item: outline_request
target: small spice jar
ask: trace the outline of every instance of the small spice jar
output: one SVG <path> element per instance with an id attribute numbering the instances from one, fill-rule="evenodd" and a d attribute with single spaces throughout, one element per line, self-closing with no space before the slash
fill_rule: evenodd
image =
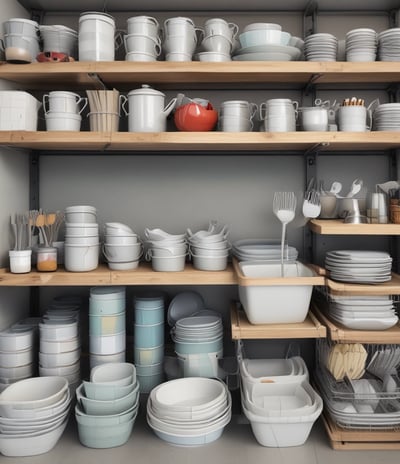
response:
<path id="1" fill-rule="evenodd" d="M 53 247 L 40 247 L 37 249 L 36 266 L 38 271 L 46 272 L 57 271 L 57 248 Z"/>

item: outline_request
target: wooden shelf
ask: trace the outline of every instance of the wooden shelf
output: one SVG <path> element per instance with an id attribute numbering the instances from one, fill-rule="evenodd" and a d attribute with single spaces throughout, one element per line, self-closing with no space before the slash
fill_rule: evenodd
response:
<path id="1" fill-rule="evenodd" d="M 136 62 L 115 61 L 111 62 L 35 63 L 19 65 L 0 62 L 0 78 L 25 86 L 29 89 L 49 90 L 62 89 L 90 89 L 102 87 L 101 80 L 109 88 L 115 87 L 121 90 L 131 90 L 144 83 L 164 88 L 181 89 L 185 87 L 196 88 L 204 88 L 212 84 L 215 88 L 220 86 L 224 88 L 251 85 L 263 88 L 272 83 L 306 84 L 312 80 L 313 84 L 348 83 L 397 83 L 400 70 L 400 63 L 396 62 L 355 63 L 345 62 L 273 62 L 267 61 L 245 62 L 168 62 L 164 61 L 154 62 Z"/>
<path id="2" fill-rule="evenodd" d="M 338 323 L 330 321 L 314 304 L 312 310 L 318 320 L 326 327 L 330 340 L 348 343 L 371 343 L 394 344 L 400 344 L 400 324 L 398 324 L 394 327 L 383 331 L 375 331 L 355 330 L 349 329 Z"/>
<path id="3" fill-rule="evenodd" d="M 334 281 L 326 277 L 326 285 L 331 293 L 337 295 L 349 296 L 354 295 L 362 295 L 366 296 L 371 295 L 400 295 L 400 275 L 392 273 L 392 279 L 387 282 L 373 285 L 357 284 L 353 284 Z"/>
<path id="4" fill-rule="evenodd" d="M 303 323 L 291 324 L 251 324 L 248 320 L 243 310 L 238 308 L 236 304 L 232 304 L 231 311 L 231 329 L 232 339 L 238 340 L 241 339 L 282 339 L 305 338 L 326 338 L 326 329 L 317 319 L 312 312 L 308 313 L 307 317 Z"/>
<path id="5" fill-rule="evenodd" d="M 129 271 L 110 271 L 106 265 L 100 265 L 98 269 L 90 272 L 69 272 L 62 269 L 50 273 L 38 272 L 34 270 L 26 274 L 14 274 L 5 269 L 0 269 L 0 286 L 84 286 L 107 285 L 236 285 L 237 283 L 232 267 L 230 266 L 224 271 L 213 272 L 211 271 L 201 271 L 194 269 L 191 265 L 187 265 L 185 270 L 181 272 L 156 272 L 152 270 L 150 263 L 141 263 L 137 269 Z"/>
<path id="6" fill-rule="evenodd" d="M 312 232 L 323 235 L 396 235 L 400 235 L 400 224 L 395 224 L 391 223 L 387 224 L 345 224 L 341 219 L 311 219 L 308 224 Z"/>
<path id="7" fill-rule="evenodd" d="M 378 151 L 400 147 L 400 132 L 378 132 L 360 133 L 338 132 L 294 132 L 280 133 L 246 132 L 229 133 L 223 132 L 172 132 L 150 133 L 116 132 L 112 133 L 94 132 L 87 131 L 81 132 L 57 131 L 0 131 L 0 145 L 20 148 L 53 151 L 85 150 L 92 151 L 128 151 L 135 152 L 158 151 L 203 151 L 207 150 L 249 153 L 263 151 L 284 151 L 293 152 L 299 150 L 303 151 L 321 144 L 323 151 L 344 151 L 371 150 Z"/>
<path id="8" fill-rule="evenodd" d="M 400 450 L 400 430 L 391 430 L 373 431 L 353 429 L 344 429 L 338 426 L 330 417 L 327 412 L 324 412 L 322 416 L 322 420 L 329 438 L 332 448 L 336 450 Z"/>

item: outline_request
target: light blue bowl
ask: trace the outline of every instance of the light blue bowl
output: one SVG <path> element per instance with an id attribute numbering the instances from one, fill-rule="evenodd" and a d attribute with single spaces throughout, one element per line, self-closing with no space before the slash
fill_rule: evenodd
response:
<path id="1" fill-rule="evenodd" d="M 257 46 L 274 45 L 288 45 L 291 35 L 290 33 L 282 31 L 269 29 L 260 29 L 258 30 L 251 30 L 243 33 L 239 35 L 239 40 L 242 48 Z"/>
<path id="2" fill-rule="evenodd" d="M 136 367 L 154 364 L 162 363 L 164 359 L 164 345 L 160 345 L 160 346 L 152 348 L 139 348 L 134 345 L 134 360 Z"/>
<path id="3" fill-rule="evenodd" d="M 85 413 L 79 403 L 77 402 L 75 406 L 75 416 L 78 423 L 92 427 L 113 427 L 117 425 L 126 423 L 136 416 L 138 408 L 139 402 L 137 400 L 137 404 L 133 405 L 130 409 L 120 414 L 98 416 L 100 415 L 89 415 Z"/>
<path id="4" fill-rule="evenodd" d="M 99 336 L 106 335 L 110 335 L 126 331 L 125 330 L 125 311 L 119 313 L 110 315 L 101 315 L 89 314 L 89 335 Z"/>
<path id="5" fill-rule="evenodd" d="M 164 306 L 153 309 L 138 309 L 136 308 L 134 313 L 135 319 L 136 324 L 143 325 L 150 325 L 164 323 Z"/>
<path id="6" fill-rule="evenodd" d="M 177 354 L 183 355 L 192 354 L 211 353 L 222 352 L 223 348 L 223 339 L 221 338 L 211 342 L 200 343 L 202 342 L 195 343 L 175 341 L 175 350 Z"/>
<path id="7" fill-rule="evenodd" d="M 136 384 L 131 384 L 124 386 L 115 385 L 111 384 L 104 384 L 91 382 L 83 380 L 83 386 L 84 394 L 87 398 L 95 400 L 113 400 L 121 398 L 132 392 L 135 388 Z"/>
<path id="8" fill-rule="evenodd" d="M 164 306 L 166 297 L 165 293 L 161 292 L 145 292 L 134 296 L 133 302 L 135 309 L 155 309 Z"/>
<path id="9" fill-rule="evenodd" d="M 134 345 L 138 348 L 150 348 L 157 347 L 164 344 L 164 324 L 163 323 L 159 324 L 149 325 L 144 325 L 134 324 Z"/>
<path id="10" fill-rule="evenodd" d="M 111 315 L 120 313 L 126 310 L 126 303 L 125 298 L 114 299 L 104 300 L 100 300 L 89 298 L 89 315 Z"/>
<path id="11" fill-rule="evenodd" d="M 85 425 L 77 415 L 78 433 L 79 439 L 82 444 L 87 447 L 100 449 L 117 447 L 125 444 L 129 439 L 131 435 L 137 414 L 137 410 L 134 417 L 127 422 L 114 425 L 112 427 L 97 425 Z"/>
<path id="12" fill-rule="evenodd" d="M 120 414 L 128 410 L 134 406 L 138 399 L 139 385 L 137 382 L 134 389 L 122 398 L 110 400 L 96 400 L 87 398 L 84 394 L 84 387 L 82 383 L 76 391 L 77 400 L 79 401 L 85 413 L 91 415 L 111 415 Z"/>

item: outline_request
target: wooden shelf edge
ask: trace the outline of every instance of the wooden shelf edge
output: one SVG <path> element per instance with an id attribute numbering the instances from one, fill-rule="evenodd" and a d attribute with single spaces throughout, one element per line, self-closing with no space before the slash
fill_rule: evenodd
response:
<path id="1" fill-rule="evenodd" d="M 309 221 L 308 225 L 311 231 L 317 234 L 326 235 L 400 235 L 400 224 L 395 224 L 391 223 L 387 224 L 345 224 L 341 219 L 313 219 Z"/>
<path id="2" fill-rule="evenodd" d="M 246 316 L 244 311 L 239 309 L 234 302 L 231 306 L 231 331 L 232 339 L 236 340 L 245 339 L 273 339 L 308 338 L 326 338 L 326 329 L 314 315 L 310 310 L 304 322 L 296 324 L 250 324 Z"/>
<path id="3" fill-rule="evenodd" d="M 117 271 L 109 270 L 106 265 L 100 265 L 98 269 L 88 272 L 68 272 L 63 269 L 59 269 L 55 272 L 46 273 L 33 270 L 29 273 L 23 274 L 13 274 L 7 269 L 0 269 L 0 286 L 76 286 L 99 285 L 211 285 L 236 285 L 237 283 L 232 267 L 229 265 L 225 271 L 201 271 L 194 269 L 189 263 L 183 272 L 157 272 L 152 270 L 150 263 L 141 263 L 137 269 L 130 271 Z"/>
<path id="4" fill-rule="evenodd" d="M 373 331 L 355 330 L 349 329 L 337 323 L 333 323 L 317 306 L 314 302 L 312 308 L 316 318 L 327 328 L 328 336 L 332 341 L 351 343 L 369 343 L 396 344 L 400 344 L 400 324 L 398 324 L 394 327 L 383 331 Z"/>

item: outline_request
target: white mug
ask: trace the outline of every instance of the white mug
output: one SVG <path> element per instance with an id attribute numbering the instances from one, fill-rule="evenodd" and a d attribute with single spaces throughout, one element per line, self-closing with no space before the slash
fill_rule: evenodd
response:
<path id="1" fill-rule="evenodd" d="M 364 106 L 359 105 L 355 106 L 348 105 L 350 106 L 341 106 L 338 111 L 338 122 L 340 131 L 351 132 L 361 132 L 370 131 L 372 124 L 372 116 L 371 111 Z"/>
<path id="2" fill-rule="evenodd" d="M 86 98 L 81 97 L 77 94 L 72 92 L 66 91 L 52 91 L 47 94 L 43 94 L 43 108 L 45 113 L 51 112 L 58 113 L 66 113 L 81 114 L 88 102 Z"/>
<path id="3" fill-rule="evenodd" d="M 301 121 L 303 130 L 308 131 L 328 131 L 328 109 L 324 107 L 321 106 L 317 107 L 301 108 Z"/>

